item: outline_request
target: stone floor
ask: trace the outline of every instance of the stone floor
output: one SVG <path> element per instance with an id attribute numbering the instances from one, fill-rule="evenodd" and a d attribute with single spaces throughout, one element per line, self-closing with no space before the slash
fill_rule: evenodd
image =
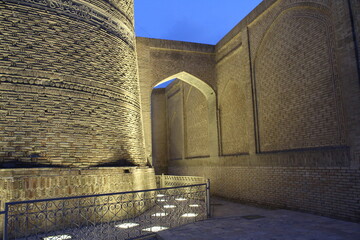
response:
<path id="1" fill-rule="evenodd" d="M 195 223 L 186 225 L 168 230 L 162 231 L 158 233 L 158 239 L 169 240 L 360 240 L 360 224 L 338 220 L 320 216 L 293 211 L 279 209 L 273 210 L 254 207 L 231 202 L 218 198 L 212 198 L 213 218 Z"/>

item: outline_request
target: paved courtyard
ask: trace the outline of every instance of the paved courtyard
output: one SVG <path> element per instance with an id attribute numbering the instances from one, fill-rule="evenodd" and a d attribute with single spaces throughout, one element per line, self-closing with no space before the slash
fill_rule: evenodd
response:
<path id="1" fill-rule="evenodd" d="M 272 210 L 249 206 L 231 202 L 218 198 L 212 198 L 213 218 L 164 231 L 158 232 L 158 238 L 165 240 L 256 240 L 360 240 L 360 224 L 338 220 L 320 216 L 299 212 L 280 209 Z"/>

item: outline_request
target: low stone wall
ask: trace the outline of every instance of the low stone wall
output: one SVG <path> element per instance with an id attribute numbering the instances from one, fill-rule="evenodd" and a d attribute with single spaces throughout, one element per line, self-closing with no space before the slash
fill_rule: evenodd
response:
<path id="1" fill-rule="evenodd" d="M 25 169 L 0 169 L 0 185 L 1 207 L 0 211 L 4 210 L 5 203 L 8 202 L 41 199 L 56 198 L 74 196 L 121 192 L 156 188 L 155 176 L 153 168 L 125 167 L 105 167 L 101 168 L 77 169 L 56 168 L 56 169 L 43 168 Z M 0 229 L 0 236 L 3 229 L 3 219 L 1 216 Z"/>
<path id="2" fill-rule="evenodd" d="M 156 175 L 156 183 L 158 188 L 176 187 L 183 186 L 199 184 L 206 184 L 208 180 L 208 179 L 202 177 L 192 176 L 181 176 L 171 175 L 167 175 L 161 174 L 163 175 Z"/>

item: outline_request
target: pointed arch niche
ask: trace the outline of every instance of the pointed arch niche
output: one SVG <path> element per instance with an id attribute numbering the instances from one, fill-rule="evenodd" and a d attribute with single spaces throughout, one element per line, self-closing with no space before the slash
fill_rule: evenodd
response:
<path id="1" fill-rule="evenodd" d="M 152 86 L 151 103 L 152 154 L 153 158 L 153 164 L 157 173 L 166 173 L 169 160 L 204 157 L 209 158 L 218 157 L 219 153 L 216 101 L 216 93 L 209 85 L 202 80 L 186 72 L 180 72 L 156 83 Z M 205 99 L 207 110 L 207 114 L 205 112 L 199 112 L 199 114 L 206 114 L 207 120 L 207 135 L 208 143 L 206 156 L 202 156 L 188 157 L 185 149 L 188 139 L 184 130 L 184 123 L 187 117 L 183 111 L 184 101 L 189 98 L 192 88 L 197 89 L 201 94 L 201 98 Z M 183 93 L 179 93 L 173 83 L 169 85 L 171 90 L 167 91 L 167 96 L 171 96 L 177 107 L 181 106 L 180 111 L 173 111 L 172 107 L 165 94 L 165 89 L 159 89 L 154 87 L 171 80 L 178 80 L 188 84 L 188 94 Z M 172 125 L 172 119 L 176 117 L 178 119 L 176 123 Z M 175 114 L 182 114 L 180 116 Z M 170 135 L 169 130 L 172 131 Z M 171 144 L 171 150 L 169 144 Z"/>

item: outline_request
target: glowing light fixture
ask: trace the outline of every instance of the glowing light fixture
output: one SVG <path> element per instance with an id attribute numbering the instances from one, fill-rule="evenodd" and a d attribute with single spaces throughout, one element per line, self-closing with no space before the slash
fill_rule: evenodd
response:
<path id="1" fill-rule="evenodd" d="M 193 204 L 189 205 L 189 207 L 200 207 L 200 205 L 198 204 Z"/>
<path id="2" fill-rule="evenodd" d="M 179 201 L 186 201 L 188 199 L 184 198 L 177 198 L 174 200 Z"/>
<path id="3" fill-rule="evenodd" d="M 43 240 L 60 240 L 71 239 L 73 238 L 69 235 L 58 235 L 54 236 L 51 236 L 43 238 Z"/>
<path id="4" fill-rule="evenodd" d="M 153 227 L 142 229 L 144 231 L 153 232 L 157 232 L 168 229 L 167 227 L 159 226 L 153 226 Z"/>
<path id="5" fill-rule="evenodd" d="M 164 208 L 175 208 L 177 206 L 173 205 L 164 205 Z"/>
<path id="6" fill-rule="evenodd" d="M 165 202 L 167 200 L 163 199 L 159 199 L 156 201 L 161 202 Z"/>
<path id="7" fill-rule="evenodd" d="M 140 225 L 137 223 L 121 223 L 123 224 L 115 225 L 115 227 L 125 229 L 132 228 Z"/>
<path id="8" fill-rule="evenodd" d="M 152 214 L 152 216 L 159 217 L 167 216 L 169 214 L 167 213 L 161 212 L 163 213 L 158 213 Z"/>
<path id="9" fill-rule="evenodd" d="M 184 214 L 180 217 L 195 217 L 199 215 L 196 213 L 187 213 L 185 214 Z"/>
<path id="10" fill-rule="evenodd" d="M 164 197 L 166 195 L 162 194 L 157 194 L 157 197 Z"/>

